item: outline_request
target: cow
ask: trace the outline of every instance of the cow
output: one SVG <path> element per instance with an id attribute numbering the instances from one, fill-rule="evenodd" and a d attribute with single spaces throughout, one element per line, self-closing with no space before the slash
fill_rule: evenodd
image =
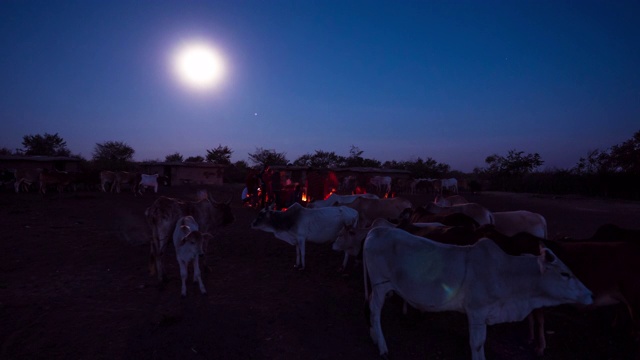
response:
<path id="1" fill-rule="evenodd" d="M 166 246 L 178 220 L 183 217 L 189 215 L 193 217 L 198 224 L 201 232 L 207 233 L 211 233 L 219 227 L 230 224 L 235 220 L 230 205 L 231 199 L 225 202 L 217 202 L 209 195 L 207 198 L 196 201 L 183 201 L 178 199 L 162 196 L 158 197 L 145 211 L 145 215 L 147 222 L 151 228 L 152 236 L 150 243 L 150 249 L 149 268 L 151 275 L 156 274 L 160 282 L 165 280 L 163 270 L 162 258 Z M 206 253 L 208 242 L 205 240 L 203 248 Z"/>
<path id="2" fill-rule="evenodd" d="M 445 189 L 446 190 L 453 192 L 457 194 L 458 194 L 458 182 L 456 178 L 448 178 L 446 179 L 440 179 L 440 193 L 443 193 Z"/>
<path id="3" fill-rule="evenodd" d="M 375 188 L 378 193 L 382 193 L 382 192 L 386 194 L 390 193 L 391 189 L 391 185 L 392 181 L 391 177 L 387 176 L 372 176 L 374 177 L 370 178 L 370 182 Z"/>
<path id="4" fill-rule="evenodd" d="M 107 192 L 106 188 L 106 184 L 110 184 L 110 189 L 111 193 L 114 190 L 116 182 L 116 173 L 111 171 L 105 170 L 104 170 L 100 172 L 100 187 L 103 192 Z"/>
<path id="5" fill-rule="evenodd" d="M 39 182 L 39 176 L 42 171 L 41 167 L 36 169 L 15 169 L 14 172 L 15 183 L 14 184 L 15 192 L 18 193 L 21 188 L 27 193 L 29 186 L 38 182 Z"/>
<path id="6" fill-rule="evenodd" d="M 454 195 L 446 197 L 444 197 L 440 195 L 436 195 L 433 202 L 438 205 L 441 206 L 448 206 L 459 205 L 469 203 L 467 199 L 460 195 Z"/>
<path id="7" fill-rule="evenodd" d="M 469 216 L 462 213 L 438 214 L 434 214 L 427 211 L 425 207 L 419 206 L 409 209 L 405 209 L 400 216 L 400 221 L 407 221 L 413 223 L 441 223 L 450 226 L 469 226 L 476 229 L 480 226 L 477 221 Z"/>
<path id="8" fill-rule="evenodd" d="M 432 203 L 426 203 L 425 209 L 428 213 L 439 215 L 446 215 L 456 213 L 462 213 L 474 219 L 479 225 L 494 224 L 493 214 L 486 208 L 476 203 L 469 203 L 445 207 Z"/>
<path id="9" fill-rule="evenodd" d="M 204 255 L 204 244 L 212 238 L 212 235 L 208 233 L 200 233 L 198 224 L 192 216 L 186 216 L 181 218 L 177 221 L 173 235 L 173 241 L 177 260 L 180 268 L 181 280 L 181 296 L 186 298 L 186 282 L 188 275 L 188 265 L 193 262 L 193 272 L 194 282 L 198 282 L 201 294 L 206 294 L 206 290 L 201 278 L 201 273 L 199 263 L 199 257 Z"/>
<path id="10" fill-rule="evenodd" d="M 516 211 L 492 212 L 495 228 L 499 232 L 507 236 L 512 236 L 521 232 L 525 232 L 541 238 L 547 238 L 548 235 L 546 219 L 542 215 L 528 211 L 522 210 Z"/>
<path id="11" fill-rule="evenodd" d="M 154 189 L 154 193 L 157 193 L 158 189 L 158 180 L 159 174 L 155 173 L 157 174 L 150 175 L 146 174 L 140 174 L 141 178 L 139 183 L 138 184 L 138 191 L 141 195 L 143 190 L 147 188 L 145 187 L 153 187 Z"/>
<path id="12" fill-rule="evenodd" d="M 380 199 L 377 195 L 371 193 L 348 195 L 340 195 L 333 193 L 327 199 L 323 200 L 315 200 L 307 205 L 307 208 L 318 208 L 331 206 L 342 205 L 353 202 L 356 198 L 361 197 L 372 199 Z"/>
<path id="13" fill-rule="evenodd" d="M 306 242 L 319 243 L 333 243 L 341 230 L 346 226 L 356 226 L 358 221 L 358 212 L 346 206 L 329 207 L 310 209 L 305 208 L 296 202 L 285 211 L 276 211 L 270 207 L 262 209 L 251 224 L 250 228 L 274 233 L 275 237 L 284 241 L 296 247 L 296 262 L 294 267 L 301 270 L 305 270 L 305 250 Z M 348 260 L 348 255 L 345 251 L 342 269 L 344 269 Z"/>
<path id="14" fill-rule="evenodd" d="M 357 211 L 359 215 L 358 226 L 363 228 L 371 226 L 372 222 L 378 218 L 391 219 L 398 219 L 401 213 L 406 209 L 412 208 L 412 204 L 409 200 L 400 197 L 383 199 L 373 199 L 360 197 L 349 203 L 343 205 L 351 208 Z"/>
<path id="15" fill-rule="evenodd" d="M 48 186 L 55 185 L 59 193 L 62 193 L 64 187 L 70 185 L 74 179 L 73 175 L 63 171 L 53 170 L 49 170 L 45 169 L 39 173 L 40 192 L 44 195 Z"/>
<path id="16" fill-rule="evenodd" d="M 415 308 L 424 312 L 457 311 L 467 314 L 472 360 L 485 360 L 484 347 L 487 325 L 523 320 L 533 309 L 569 303 L 592 304 L 591 291 L 572 274 L 571 270 L 548 249 L 542 247 L 540 256 L 512 256 L 505 253 L 490 239 L 482 239 L 470 246 L 459 246 L 444 244 L 412 235 L 401 229 L 377 228 L 370 231 L 365 240 L 363 251 L 363 264 L 365 280 L 365 298 L 368 303 L 370 312 L 370 334 L 374 343 L 378 344 L 379 351 L 382 356 L 388 356 L 388 350 L 380 322 L 382 308 L 387 294 L 393 291 Z"/>
<path id="17" fill-rule="evenodd" d="M 134 172 L 117 171 L 115 174 L 115 181 L 113 186 L 112 184 L 112 190 L 115 185 L 116 192 L 120 193 L 122 184 L 126 184 L 130 186 L 131 190 L 135 196 L 138 192 L 138 185 L 141 180 L 141 174 Z"/>
<path id="18" fill-rule="evenodd" d="M 584 241 L 544 240 L 545 245 L 554 251 L 560 259 L 570 267 L 575 274 L 594 294 L 594 304 L 586 309 L 591 309 L 623 303 L 633 323 L 633 336 L 637 337 L 640 331 L 640 272 L 640 243 L 636 242 L 622 241 L 613 238 L 608 241 Z M 544 340 L 544 332 L 540 331 L 541 342 Z"/>
<path id="19" fill-rule="evenodd" d="M 587 241 L 627 241 L 640 243 L 640 229 L 630 229 L 622 228 L 614 224 L 605 224 L 600 226 L 592 236 Z"/>

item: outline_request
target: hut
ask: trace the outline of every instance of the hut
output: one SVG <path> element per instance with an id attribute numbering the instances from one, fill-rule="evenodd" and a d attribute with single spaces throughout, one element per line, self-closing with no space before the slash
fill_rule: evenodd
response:
<path id="1" fill-rule="evenodd" d="M 81 159 L 73 157 L 51 156 L 31 156 L 9 155 L 2 155 L 0 158 L 0 168 L 5 169 L 43 169 L 73 172 L 78 172 L 80 168 Z"/>
<path id="2" fill-rule="evenodd" d="M 224 171 L 227 165 L 214 164 L 208 163 L 176 162 L 145 162 L 139 164 L 140 171 L 147 174 L 158 174 L 166 179 L 167 185 L 223 185 Z"/>

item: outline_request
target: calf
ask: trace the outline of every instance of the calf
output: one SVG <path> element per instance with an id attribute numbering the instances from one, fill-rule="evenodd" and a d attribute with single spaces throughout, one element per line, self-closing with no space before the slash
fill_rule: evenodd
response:
<path id="1" fill-rule="evenodd" d="M 213 237 L 208 233 L 201 233 L 197 223 L 192 216 L 186 216 L 178 219 L 173 235 L 173 242 L 175 247 L 176 257 L 180 268 L 181 280 L 182 284 L 181 293 L 182 297 L 186 297 L 186 282 L 188 275 L 188 267 L 189 263 L 193 262 L 193 272 L 194 282 L 198 282 L 201 293 L 206 295 L 206 290 L 201 278 L 201 273 L 199 263 L 199 257 L 204 255 L 204 243 Z"/>

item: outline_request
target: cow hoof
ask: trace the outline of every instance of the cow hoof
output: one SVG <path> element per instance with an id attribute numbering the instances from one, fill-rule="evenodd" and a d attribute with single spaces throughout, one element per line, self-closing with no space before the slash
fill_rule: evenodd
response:
<path id="1" fill-rule="evenodd" d="M 382 359 L 389 360 L 390 358 L 389 359 L 389 354 L 387 353 L 382 354 L 380 355 Z"/>
<path id="2" fill-rule="evenodd" d="M 204 296 L 207 296 L 208 295 L 206 291 L 201 293 L 203 297 Z"/>

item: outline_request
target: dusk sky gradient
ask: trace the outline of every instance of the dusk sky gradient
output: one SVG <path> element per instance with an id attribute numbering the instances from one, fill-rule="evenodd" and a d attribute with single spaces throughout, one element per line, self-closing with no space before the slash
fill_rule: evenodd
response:
<path id="1" fill-rule="evenodd" d="M 351 145 L 356 145 L 367 159 L 406 161 L 430 157 L 463 172 L 485 166 L 484 159 L 494 153 L 504 155 L 511 149 L 540 153 L 545 168 L 571 168 L 590 150 L 607 148 L 631 138 L 640 127 L 640 1 L 270 1 L 0 1 L 0 147 L 22 148 L 22 136 L 58 132 L 72 153 L 90 159 L 96 143 L 123 141 L 135 150 L 134 160 L 155 160 L 178 151 L 185 157 L 202 155 L 221 144 L 233 149 L 232 161 L 244 160 L 259 147 L 285 153 L 289 161 L 320 149 L 348 157 Z M 169 65 L 173 49 L 191 39 L 205 40 L 224 54 L 227 70 L 222 84 L 204 93 L 180 84 Z"/>

